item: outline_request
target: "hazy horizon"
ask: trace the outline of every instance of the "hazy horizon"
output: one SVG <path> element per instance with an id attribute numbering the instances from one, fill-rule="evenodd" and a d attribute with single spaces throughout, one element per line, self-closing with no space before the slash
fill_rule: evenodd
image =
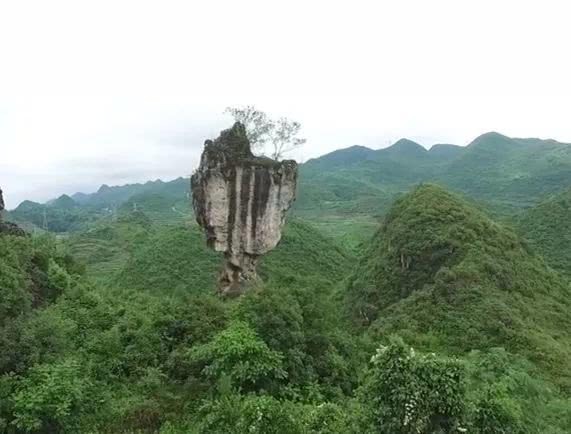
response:
<path id="1" fill-rule="evenodd" d="M 144 184 L 150 182 L 154 182 L 161 181 L 166 183 L 181 178 L 189 178 L 190 174 L 188 175 L 180 175 L 167 178 L 144 179 L 118 184 L 110 184 L 102 183 L 93 187 L 91 190 L 81 191 L 70 191 L 57 193 L 55 195 L 39 202 L 44 203 L 54 200 L 63 195 L 72 196 L 76 194 L 90 194 L 97 193 L 100 188 L 105 185 L 109 187 L 119 187 L 131 184 Z M 384 149 L 393 145 L 403 139 L 412 140 L 407 137 L 402 137 L 387 145 L 378 147 L 359 145 L 352 145 L 347 147 L 335 149 L 311 158 L 302 162 L 303 163 L 313 159 L 322 157 L 332 152 L 339 150 L 347 149 L 353 146 L 360 146 L 375 150 Z M 423 143 L 415 142 L 429 151 L 433 146 L 447 144 L 445 145 L 467 146 L 474 140 L 480 136 L 487 133 L 497 133 L 503 135 L 501 132 L 495 131 L 487 131 L 475 137 L 467 143 L 463 144 L 447 143 L 442 142 L 434 143 L 429 146 Z M 22 202 L 26 200 L 32 200 L 28 198 L 24 198 L 14 206 L 7 206 L 8 210 L 14 209 Z M 527 139 L 533 137 L 509 137 L 515 139 Z M 558 140 L 550 138 L 538 138 L 545 140 Z"/>

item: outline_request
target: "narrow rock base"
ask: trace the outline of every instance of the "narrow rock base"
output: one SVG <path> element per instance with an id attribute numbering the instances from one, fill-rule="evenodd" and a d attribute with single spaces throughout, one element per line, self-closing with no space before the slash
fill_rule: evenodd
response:
<path id="1" fill-rule="evenodd" d="M 245 292 L 260 280 L 256 272 L 256 266 L 259 258 L 257 256 L 245 255 L 238 257 L 227 254 L 226 253 L 224 267 L 221 272 L 218 282 L 218 290 L 220 295 L 226 297 L 237 297 Z"/>

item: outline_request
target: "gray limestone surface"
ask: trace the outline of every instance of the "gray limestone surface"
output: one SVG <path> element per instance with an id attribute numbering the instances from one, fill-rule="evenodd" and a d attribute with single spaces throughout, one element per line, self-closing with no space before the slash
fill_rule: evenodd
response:
<path id="1" fill-rule="evenodd" d="M 200 166 L 193 175 L 191 179 L 193 206 L 198 224 L 205 230 L 208 246 L 216 251 L 224 252 L 225 264 L 219 279 L 219 292 L 224 295 L 234 296 L 243 293 L 251 282 L 257 278 L 256 266 L 260 257 L 275 248 L 281 239 L 281 230 L 285 222 L 286 213 L 296 198 L 297 164 L 293 159 L 279 162 L 268 158 L 254 156 L 251 151 L 245 128 L 242 124 L 237 123 L 230 129 L 224 130 L 216 140 L 207 140 L 201 158 Z"/>

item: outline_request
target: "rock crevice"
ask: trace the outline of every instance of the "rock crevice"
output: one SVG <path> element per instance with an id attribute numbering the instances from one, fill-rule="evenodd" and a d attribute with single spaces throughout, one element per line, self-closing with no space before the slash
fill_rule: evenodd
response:
<path id="1" fill-rule="evenodd" d="M 206 231 L 207 246 L 225 254 L 225 265 L 219 280 L 219 291 L 225 295 L 238 295 L 244 291 L 248 283 L 257 278 L 256 267 L 259 257 L 276 247 L 281 238 L 281 230 L 285 221 L 286 213 L 295 199 L 297 176 L 297 164 L 293 159 L 280 162 L 264 157 L 257 157 L 252 154 L 244 126 L 237 122 L 231 129 L 223 131 L 218 139 L 206 141 L 199 168 L 191 178 L 193 205 L 197 221 Z"/>

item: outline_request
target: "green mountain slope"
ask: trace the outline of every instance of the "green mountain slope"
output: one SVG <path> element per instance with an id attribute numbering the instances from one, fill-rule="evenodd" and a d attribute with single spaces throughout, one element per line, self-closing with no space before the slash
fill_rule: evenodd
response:
<path id="1" fill-rule="evenodd" d="M 354 215 L 386 212 L 395 194 L 405 192 L 420 182 L 436 182 L 453 190 L 465 193 L 473 199 L 490 203 L 495 210 L 501 213 L 513 214 L 523 208 L 538 203 L 544 196 L 558 191 L 571 184 L 571 145 L 550 140 L 510 138 L 494 132 L 481 135 L 466 147 L 450 145 L 435 145 L 428 151 L 416 143 L 403 139 L 387 148 L 374 151 L 366 148 L 354 147 L 338 151 L 310 161 L 301 166 L 299 199 L 295 206 L 296 212 L 306 215 L 329 214 Z"/>
<path id="2" fill-rule="evenodd" d="M 555 193 L 571 184 L 571 145 L 550 140 L 510 138 L 494 132 L 481 135 L 466 147 L 444 144 L 435 145 L 429 150 L 410 140 L 402 139 L 386 149 L 374 150 L 359 146 L 338 150 L 301 165 L 297 199 L 292 211 L 299 216 L 315 220 L 326 227 L 339 218 L 362 221 L 367 219 L 365 228 L 374 223 L 376 216 L 384 214 L 396 197 L 421 182 L 436 182 L 482 203 L 495 212 L 504 215 L 511 215 L 538 203 L 547 195 Z M 43 228 L 46 223 L 50 231 L 69 232 L 84 230 L 96 220 L 118 213 L 141 209 L 154 221 L 161 223 L 179 223 L 191 219 L 189 183 L 186 177 L 167 182 L 159 181 L 110 187 L 104 184 L 96 193 L 88 194 L 78 193 L 70 197 L 65 195 L 44 205 L 26 201 L 9 214 L 11 219 L 23 225 Z"/>
<path id="3" fill-rule="evenodd" d="M 529 241 L 534 250 L 542 254 L 552 267 L 567 275 L 571 275 L 571 189 L 553 196 L 536 206 L 516 217 L 515 225 L 519 233 Z"/>
<path id="4" fill-rule="evenodd" d="M 385 222 L 371 242 L 349 284 L 347 301 L 354 319 L 362 324 L 370 324 L 373 335 L 384 335 L 397 332 L 418 347 L 462 354 L 471 350 L 486 350 L 493 347 L 502 347 L 535 363 L 548 378 L 567 388 L 571 388 L 571 337 L 568 332 L 571 326 L 571 289 L 568 282 L 552 270 L 511 231 L 491 220 L 484 214 L 458 197 L 434 185 L 422 185 L 396 202 L 387 215 Z"/>
<path id="5" fill-rule="evenodd" d="M 188 222 L 194 219 L 191 203 L 186 195 L 177 195 L 174 191 L 168 194 L 151 192 L 137 193 L 121 204 L 118 209 L 119 215 L 127 214 L 135 210 L 142 211 L 152 222 L 162 224 L 179 224 L 183 222 Z"/>
<path id="6" fill-rule="evenodd" d="M 73 235 L 66 242 L 74 256 L 86 264 L 88 275 L 94 280 L 107 286 L 148 291 L 158 295 L 213 293 L 217 276 L 222 263 L 222 256 L 206 247 L 203 233 L 196 224 L 163 225 L 152 223 L 140 210 L 117 220 L 100 224 L 85 232 Z M 261 260 L 260 273 L 265 282 L 277 285 L 309 285 L 327 287 L 342 280 L 354 262 L 353 254 L 306 222 L 293 218 L 285 227 L 282 239 L 277 248 Z"/>
<path id="7" fill-rule="evenodd" d="M 102 219 L 85 231 L 72 234 L 65 242 L 71 254 L 86 266 L 87 274 L 95 281 L 104 285 L 114 278 L 115 274 L 121 271 L 129 258 L 130 253 L 135 250 L 137 246 L 147 240 L 151 232 L 151 222 L 145 214 L 139 211 L 123 215 L 119 218 L 114 220 L 110 218 Z"/>
<path id="8" fill-rule="evenodd" d="M 186 294 L 192 294 L 213 292 L 217 275 L 222 259 L 218 254 L 206 248 L 202 234 L 196 225 L 188 226 L 178 225 L 174 226 L 155 227 L 151 232 L 148 237 L 134 248 L 125 264 L 111 284 L 117 288 L 125 288 L 150 291 L 158 295 Z"/>
<path id="9" fill-rule="evenodd" d="M 95 222 L 104 221 L 139 210 L 144 212 L 153 221 L 159 223 L 180 223 L 192 219 L 192 213 L 189 196 L 189 179 L 179 178 L 169 182 L 158 181 L 150 181 L 144 184 L 133 184 L 111 187 L 104 185 L 96 193 L 90 194 L 77 193 L 72 197 L 65 195 L 44 204 L 28 201 L 23 202 L 9 214 L 9 219 L 27 228 L 46 228 L 52 232 L 81 232 L 91 227 Z"/>
<path id="10" fill-rule="evenodd" d="M 101 214 L 81 207 L 69 196 L 63 195 L 57 199 L 46 204 L 41 204 L 30 201 L 24 201 L 16 208 L 9 213 L 9 219 L 14 222 L 28 228 L 32 228 L 36 227 L 53 232 L 67 232 L 83 230 L 92 222 L 100 218 Z"/>
<path id="11" fill-rule="evenodd" d="M 528 139 L 514 139 L 495 133 L 487 133 L 474 140 L 460 157 L 452 161 L 443 173 L 437 176 L 438 180 L 450 187 L 466 193 L 475 198 L 488 201 L 500 206 L 516 209 L 535 204 L 548 194 L 559 191 L 566 186 L 571 184 L 571 145 L 550 140 Z"/>
<path id="12" fill-rule="evenodd" d="M 188 197 L 190 183 L 187 178 L 180 177 L 174 180 L 166 182 L 159 180 L 153 181 L 149 181 L 143 184 L 129 184 L 121 186 L 112 186 L 102 185 L 96 193 L 89 194 L 76 193 L 72 198 L 84 206 L 99 207 L 116 207 L 127 201 L 135 195 L 144 194 L 157 194 L 166 197 L 180 199 Z"/>
<path id="13" fill-rule="evenodd" d="M 62 195 L 56 199 L 48 203 L 51 207 L 59 209 L 71 209 L 77 207 L 79 204 L 75 201 L 69 196 L 65 194 Z"/>

